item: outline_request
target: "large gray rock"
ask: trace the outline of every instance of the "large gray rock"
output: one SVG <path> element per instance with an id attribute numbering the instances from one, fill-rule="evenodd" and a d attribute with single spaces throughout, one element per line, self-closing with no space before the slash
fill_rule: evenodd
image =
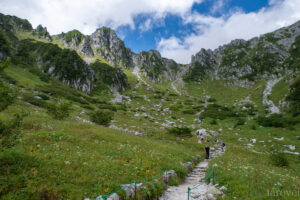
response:
<path id="1" fill-rule="evenodd" d="M 107 198 L 103 198 L 102 196 L 97 197 L 96 200 L 119 200 L 120 199 L 118 194 L 115 193 L 113 194 Z"/>
<path id="2" fill-rule="evenodd" d="M 169 182 L 171 178 L 176 178 L 177 176 L 176 172 L 173 170 L 168 170 L 170 171 L 166 171 L 163 175 L 163 180 L 166 184 L 167 183 Z"/>
<path id="3" fill-rule="evenodd" d="M 139 184 L 125 184 L 121 186 L 126 187 L 124 190 L 126 194 L 126 197 L 130 198 L 134 198 L 135 194 L 135 189 L 137 193 L 137 191 L 139 191 L 143 184 L 141 183 L 137 183 Z"/>

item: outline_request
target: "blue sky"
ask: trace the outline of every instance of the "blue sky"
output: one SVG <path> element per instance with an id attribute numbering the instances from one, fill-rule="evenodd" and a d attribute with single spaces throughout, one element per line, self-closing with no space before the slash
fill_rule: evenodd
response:
<path id="1" fill-rule="evenodd" d="M 192 24 L 184 24 L 183 20 L 180 16 L 173 14 L 169 14 L 162 20 L 163 21 L 153 25 L 150 30 L 142 30 L 139 28 L 131 29 L 129 25 L 121 26 L 116 29 L 117 34 L 123 39 L 127 47 L 131 48 L 131 50 L 137 53 L 143 50 L 147 51 L 151 49 L 156 49 L 157 45 L 161 37 L 168 38 L 174 36 L 181 39 L 188 35 L 192 33 L 197 33 L 194 29 Z M 229 15 L 232 10 L 242 10 L 246 13 L 252 12 L 256 12 L 264 7 L 268 7 L 269 5 L 267 0 L 230 0 L 224 1 L 224 5 L 218 8 L 214 11 L 213 9 L 217 1 L 215 0 L 209 0 L 201 3 L 195 3 L 192 7 L 191 11 L 210 16 L 219 17 L 226 15 Z M 144 25 L 147 21 L 152 19 L 152 15 L 141 14 L 133 18 L 135 27 L 140 27 Z"/>
<path id="2" fill-rule="evenodd" d="M 120 38 L 124 40 L 126 46 L 130 48 L 137 53 L 143 50 L 156 49 L 165 57 L 173 59 L 180 63 L 189 63 L 192 55 L 196 54 L 201 48 L 207 48 L 214 49 L 235 39 L 249 39 L 291 24 L 300 20 L 300 5 L 299 0 L 108 0 L 21 0 L 0 0 L 0 12 L 5 14 L 14 15 L 27 19 L 32 23 L 34 27 L 40 24 L 46 26 L 51 35 L 76 29 L 85 34 L 92 34 L 98 27 L 106 26 L 115 30 Z"/>

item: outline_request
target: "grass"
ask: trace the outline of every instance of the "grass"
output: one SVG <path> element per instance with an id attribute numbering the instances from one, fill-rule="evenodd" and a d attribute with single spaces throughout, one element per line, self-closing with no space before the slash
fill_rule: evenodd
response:
<path id="1" fill-rule="evenodd" d="M 216 184 L 224 185 L 229 189 L 226 192 L 226 199 L 274 199 L 275 197 L 271 195 L 271 191 L 288 191 L 290 192 L 299 190 L 300 184 L 299 173 L 300 175 L 299 167 L 300 161 L 297 155 L 281 154 L 289 164 L 288 166 L 282 166 L 273 163 L 271 153 L 275 149 L 278 151 L 287 150 L 287 148 L 282 145 L 286 144 L 299 146 L 299 140 L 297 140 L 298 131 L 287 130 L 280 128 L 269 128 L 259 127 L 255 130 L 251 130 L 249 126 L 254 122 L 248 120 L 248 125 L 241 126 L 233 131 L 237 134 L 229 134 L 233 132 L 223 126 L 225 126 L 231 123 L 229 121 L 219 123 L 219 127 L 223 128 L 225 133 L 220 138 L 226 142 L 227 149 L 225 154 L 213 160 L 210 164 L 210 168 L 214 167 L 216 172 Z M 298 197 L 294 196 L 286 196 L 288 195 L 276 197 L 276 199 L 294 199 Z M 284 141 L 278 141 L 273 138 L 280 137 L 284 136 Z M 253 144 L 249 139 L 256 139 L 257 142 Z M 250 143 L 255 146 L 251 147 L 246 146 Z"/>

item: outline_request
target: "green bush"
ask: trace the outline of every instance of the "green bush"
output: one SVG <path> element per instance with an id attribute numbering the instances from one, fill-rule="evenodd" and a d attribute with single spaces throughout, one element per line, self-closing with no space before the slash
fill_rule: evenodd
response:
<path id="1" fill-rule="evenodd" d="M 100 125 L 108 126 L 109 125 L 111 120 L 113 119 L 114 113 L 112 111 L 106 110 L 99 110 L 95 112 L 90 114 L 90 117 L 91 121 Z"/>
<path id="2" fill-rule="evenodd" d="M 50 99 L 49 96 L 48 96 L 44 94 L 40 94 L 38 95 L 41 99 L 45 100 L 49 100 Z"/>
<path id="3" fill-rule="evenodd" d="M 40 78 L 40 80 L 48 83 L 50 80 L 50 75 L 44 73 L 39 69 L 33 67 L 29 69 L 30 72 L 36 75 Z"/>
<path id="4" fill-rule="evenodd" d="M 62 103 L 58 104 L 50 103 L 47 106 L 47 110 L 50 115 L 55 119 L 61 120 L 66 118 L 69 117 L 71 110 L 71 104 L 69 103 Z"/>
<path id="5" fill-rule="evenodd" d="M 270 160 L 273 165 L 280 167 L 288 167 L 289 165 L 289 163 L 284 153 L 279 153 L 275 152 L 277 153 L 272 153 L 270 156 Z"/>
<path id="6" fill-rule="evenodd" d="M 0 84 L 0 111 L 2 111 L 8 107 L 8 106 L 14 102 L 16 96 L 14 91 L 12 90 L 6 85 L 1 81 Z"/>
<path id="7" fill-rule="evenodd" d="M 215 102 L 218 101 L 214 98 L 210 97 L 208 100 L 208 102 Z"/>
<path id="8" fill-rule="evenodd" d="M 110 110 L 114 112 L 117 112 L 117 110 L 116 106 L 113 105 L 108 103 L 109 104 L 102 104 L 98 105 L 98 108 L 102 110 L 106 110 L 104 109 Z"/>
<path id="9" fill-rule="evenodd" d="M 33 96 L 30 94 L 26 94 L 23 96 L 23 100 L 31 104 L 39 107 L 46 108 L 47 106 L 46 102 L 44 100 L 43 101 L 41 96 L 40 98 L 41 98 L 40 100 L 39 97 L 37 96 Z"/>
<path id="10" fill-rule="evenodd" d="M 288 117 L 281 114 L 273 114 L 268 117 L 266 116 L 258 116 L 256 120 L 259 125 L 267 127 L 290 127 L 300 122 L 297 119 Z"/>
<path id="11" fill-rule="evenodd" d="M 214 119 L 209 123 L 212 125 L 217 125 L 218 124 L 216 119 Z"/>
<path id="12" fill-rule="evenodd" d="M 290 91 L 286 99 L 290 102 L 290 111 L 294 117 L 300 115 L 300 78 L 298 78 L 290 87 Z"/>
<path id="13" fill-rule="evenodd" d="M 181 112 L 184 114 L 189 114 L 193 115 L 197 113 L 197 111 L 192 109 L 188 110 L 185 110 Z"/>
<path id="14" fill-rule="evenodd" d="M 15 114 L 13 119 L 6 123 L 0 120 L 0 142 L 1 146 L 0 150 L 4 150 L 6 148 L 10 148 L 16 144 L 18 135 L 19 135 L 20 131 L 20 129 L 23 118 L 26 115 Z"/>
<path id="15" fill-rule="evenodd" d="M 235 125 L 233 126 L 236 128 L 238 126 L 244 125 L 245 123 L 245 119 L 241 118 L 238 118 L 238 119 Z"/>
<path id="16" fill-rule="evenodd" d="M 209 118 L 218 119 L 222 120 L 231 117 L 238 117 L 239 115 L 233 109 L 233 108 L 221 106 L 217 104 L 209 104 L 204 112 L 201 114 L 201 118 L 203 119 L 209 117 Z"/>
<path id="17" fill-rule="evenodd" d="M 187 127 L 181 127 L 183 128 L 176 127 L 171 128 L 167 129 L 167 131 L 170 135 L 171 134 L 178 136 L 190 136 L 188 137 L 192 136 L 191 129 Z"/>

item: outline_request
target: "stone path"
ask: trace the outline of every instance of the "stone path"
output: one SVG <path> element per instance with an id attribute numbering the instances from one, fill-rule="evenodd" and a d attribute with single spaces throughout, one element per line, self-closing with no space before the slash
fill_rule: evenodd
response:
<path id="1" fill-rule="evenodd" d="M 205 179 L 206 171 L 208 167 L 208 161 L 210 160 L 205 159 L 204 161 L 200 162 L 186 178 L 183 183 L 177 186 L 170 186 L 165 192 L 159 199 L 160 200 L 187 200 L 188 194 L 188 187 L 192 188 L 193 187 L 199 184 Z M 207 192 L 210 187 L 210 185 L 208 185 L 204 183 L 205 184 L 203 184 L 197 188 L 191 191 L 191 193 L 193 200 L 204 200 L 208 199 L 207 196 Z M 222 154 L 221 150 L 219 149 L 213 151 L 213 148 L 211 148 L 211 158 L 213 158 Z"/>

